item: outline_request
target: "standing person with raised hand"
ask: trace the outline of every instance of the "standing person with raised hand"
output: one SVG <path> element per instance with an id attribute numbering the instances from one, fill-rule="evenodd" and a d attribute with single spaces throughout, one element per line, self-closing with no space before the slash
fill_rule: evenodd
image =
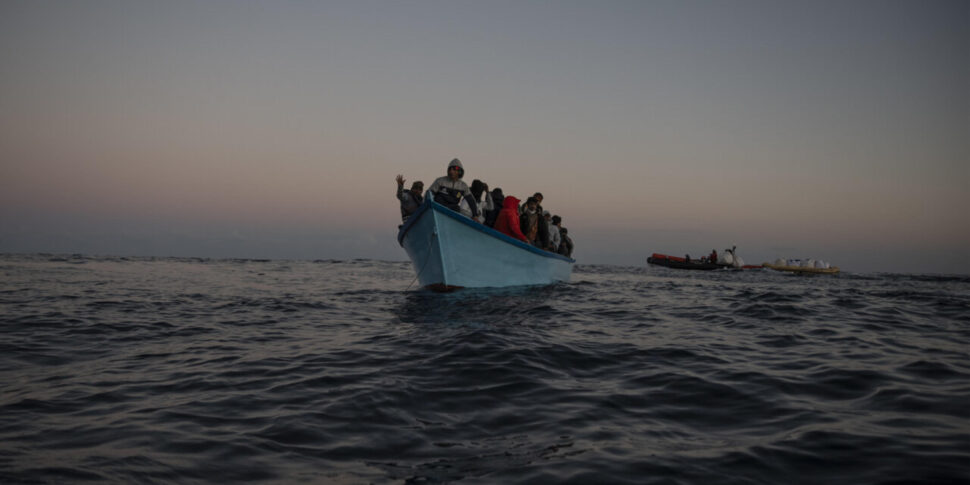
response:
<path id="1" fill-rule="evenodd" d="M 397 198 L 400 202 L 402 221 L 404 221 L 420 207 L 424 200 L 422 193 L 423 191 L 423 182 L 419 181 L 415 181 L 407 192 L 403 190 L 405 180 L 403 176 L 399 174 L 396 178 L 397 184 Z"/>

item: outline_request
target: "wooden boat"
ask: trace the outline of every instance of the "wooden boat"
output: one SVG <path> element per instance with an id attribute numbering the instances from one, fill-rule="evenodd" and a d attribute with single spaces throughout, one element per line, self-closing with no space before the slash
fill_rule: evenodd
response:
<path id="1" fill-rule="evenodd" d="M 451 210 L 427 197 L 422 205 L 399 229 L 398 240 L 411 260 L 420 284 L 437 291 L 448 291 L 465 287 L 499 287 L 523 285 L 542 285 L 569 280 L 575 260 L 561 255 L 542 250 L 479 223 Z"/>
<path id="2" fill-rule="evenodd" d="M 837 267 L 823 268 L 807 267 L 797 266 L 777 265 L 769 263 L 764 263 L 762 266 L 773 270 L 801 274 L 838 274 L 841 270 Z"/>

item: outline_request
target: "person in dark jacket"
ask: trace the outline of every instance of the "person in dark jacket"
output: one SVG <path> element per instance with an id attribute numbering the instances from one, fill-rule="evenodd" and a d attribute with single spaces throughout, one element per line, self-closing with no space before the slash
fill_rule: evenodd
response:
<path id="1" fill-rule="evenodd" d="M 423 187 L 423 182 L 419 181 L 415 181 L 407 192 L 403 190 L 405 180 L 402 175 L 397 175 L 396 179 L 397 183 L 397 198 L 400 202 L 402 221 L 406 220 L 412 214 L 420 207 L 424 200 L 422 195 Z"/>
<path id="2" fill-rule="evenodd" d="M 519 200 L 513 196 L 505 196 L 503 202 L 503 206 L 497 217 L 494 225 L 494 229 L 502 233 L 520 240 L 524 242 L 529 242 L 520 229 L 520 224 L 518 212 L 518 208 Z"/>
<path id="3" fill-rule="evenodd" d="M 536 211 L 539 217 L 537 228 L 537 232 L 535 240 L 535 245 L 543 249 L 547 249 L 550 241 L 549 228 L 544 218 L 545 212 L 542 205 L 544 198 L 543 194 L 541 192 L 537 192 L 532 196 L 536 201 Z"/>
<path id="4" fill-rule="evenodd" d="M 573 242 L 568 235 L 568 229 L 564 227 L 560 227 L 561 242 L 558 253 L 567 257 L 571 257 L 574 247 Z"/>
<path id="5" fill-rule="evenodd" d="M 539 228 L 539 215 L 536 209 L 537 203 L 536 198 L 530 197 L 524 205 L 520 217 L 520 229 L 530 244 L 537 245 L 537 236 Z"/>
<path id="6" fill-rule="evenodd" d="M 492 210 L 486 211 L 485 218 L 486 216 L 485 223 L 488 227 L 494 227 L 497 218 L 504 205 L 504 196 L 501 188 L 496 188 L 491 191 L 491 195 L 494 207 Z"/>

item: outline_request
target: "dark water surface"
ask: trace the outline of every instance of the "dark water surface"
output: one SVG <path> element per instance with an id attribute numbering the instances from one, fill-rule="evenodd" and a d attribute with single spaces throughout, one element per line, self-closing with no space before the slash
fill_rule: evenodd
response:
<path id="1" fill-rule="evenodd" d="M 0 483 L 236 483 L 739 483 L 970 483 L 970 277 L 877 274 L 801 277 L 771 272 L 689 272 L 647 267 L 577 266 L 571 283 L 554 286 L 435 294 L 408 286 L 415 276 L 409 264 L 372 261 L 275 261 L 111 258 L 0 255 Z"/>

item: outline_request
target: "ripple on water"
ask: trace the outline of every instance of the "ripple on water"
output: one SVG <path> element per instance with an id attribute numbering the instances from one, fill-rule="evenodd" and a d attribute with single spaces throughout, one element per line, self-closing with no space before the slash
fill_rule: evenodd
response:
<path id="1" fill-rule="evenodd" d="M 414 274 L 408 263 L 359 260 L 288 261 L 0 255 L 0 306 L 0 483 L 69 483 L 87 481 L 127 483 L 267 482 L 272 483 L 967 483 L 970 371 L 966 349 L 970 347 L 970 278 L 893 275 L 842 275 L 836 278 L 799 278 L 768 272 L 687 273 L 638 267 L 577 266 L 572 283 L 551 286 L 461 291 L 443 295 L 407 287 Z"/>

